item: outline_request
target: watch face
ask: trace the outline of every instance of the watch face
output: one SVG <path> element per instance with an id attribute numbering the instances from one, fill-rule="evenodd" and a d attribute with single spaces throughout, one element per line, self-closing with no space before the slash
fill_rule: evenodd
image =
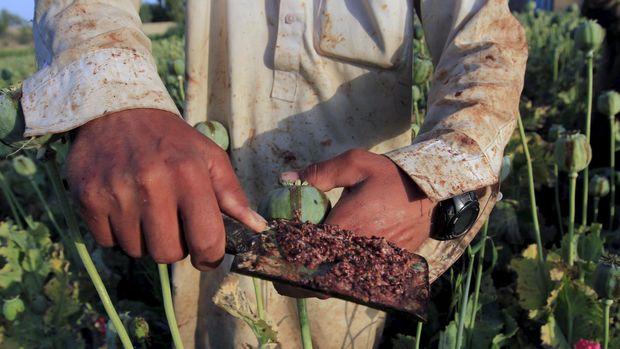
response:
<path id="1" fill-rule="evenodd" d="M 474 203 L 465 207 L 460 213 L 458 217 L 454 222 L 453 231 L 453 236 L 459 236 L 467 232 L 467 230 L 471 227 L 478 217 L 479 209 L 478 204 L 477 206 L 475 202 L 471 202 Z"/>

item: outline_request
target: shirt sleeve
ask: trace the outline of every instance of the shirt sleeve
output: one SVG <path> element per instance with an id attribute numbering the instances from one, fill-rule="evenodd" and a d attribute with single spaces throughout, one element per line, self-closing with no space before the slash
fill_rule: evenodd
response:
<path id="1" fill-rule="evenodd" d="M 510 12 L 507 0 L 450 0 L 443 1 L 421 0 L 421 18 L 435 69 L 428 98 L 428 111 L 419 134 L 410 145 L 386 154 L 406 172 L 432 200 L 439 201 L 497 183 L 504 149 L 515 127 L 520 94 L 522 90 L 527 54 L 527 45 L 523 28 Z"/>
<path id="2" fill-rule="evenodd" d="M 142 31 L 138 10 L 140 0 L 36 0 L 33 30 L 38 71 L 23 82 L 22 104 L 26 125 L 25 136 L 30 136 L 68 131 L 102 115 L 118 111 L 136 108 L 151 108 L 165 110 L 179 115 L 179 112 L 157 73 L 156 65 L 150 51 L 151 43 Z"/>

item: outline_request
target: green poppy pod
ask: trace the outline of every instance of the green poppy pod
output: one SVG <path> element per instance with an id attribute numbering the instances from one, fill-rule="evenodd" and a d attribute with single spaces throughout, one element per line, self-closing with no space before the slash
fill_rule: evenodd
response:
<path id="1" fill-rule="evenodd" d="M 559 169 L 565 172 L 572 173 L 576 173 L 581 171 L 587 167 L 591 160 L 592 156 L 591 148 L 585 136 L 577 132 L 565 133 L 555 142 L 554 157 Z"/>
<path id="2" fill-rule="evenodd" d="M 19 175 L 27 177 L 33 176 L 37 170 L 36 164 L 30 158 L 23 155 L 20 155 L 13 158 L 12 163 L 14 169 Z"/>
<path id="3" fill-rule="evenodd" d="M 195 125 L 194 128 L 214 142 L 224 150 L 226 151 L 229 146 L 229 136 L 227 131 L 223 124 L 219 122 L 215 121 L 208 121 L 206 122 L 200 122 Z"/>
<path id="4" fill-rule="evenodd" d="M 431 61 L 420 57 L 416 56 L 413 63 L 413 80 L 414 84 L 419 85 L 425 84 L 432 76 L 433 69 L 433 65 Z"/>
<path id="5" fill-rule="evenodd" d="M 609 193 L 610 189 L 610 183 L 608 178 L 604 176 L 599 175 L 595 175 L 590 179 L 589 186 L 589 194 L 594 197 L 604 197 Z"/>
<path id="6" fill-rule="evenodd" d="M 574 36 L 575 43 L 577 48 L 582 51 L 587 52 L 593 51 L 599 48 L 603 42 L 605 37 L 605 31 L 596 21 L 592 20 L 587 20 L 580 25 L 575 29 Z"/>
<path id="7" fill-rule="evenodd" d="M 25 307 L 24 303 L 19 296 L 9 299 L 7 299 L 4 301 L 2 309 L 5 319 L 12 322 L 16 319 L 19 314 L 25 311 Z"/>
<path id="8" fill-rule="evenodd" d="M 185 74 L 185 64 L 184 60 L 180 59 L 175 59 L 177 60 L 172 60 L 168 62 L 168 65 L 169 73 L 173 75 L 180 76 L 184 76 Z"/>
<path id="9" fill-rule="evenodd" d="M 413 85 L 412 88 L 412 99 L 414 102 L 418 102 L 422 100 L 423 95 L 421 90 L 419 86 L 415 85 Z"/>
<path id="10" fill-rule="evenodd" d="M 616 255 L 609 255 L 601 257 L 594 273 L 592 281 L 593 283 L 593 287 L 597 294 L 603 299 L 618 300 L 620 297 L 620 257 Z"/>
<path id="11" fill-rule="evenodd" d="M 614 116 L 620 112 L 620 93 L 615 91 L 611 90 L 603 93 L 597 98 L 597 108 L 599 112 L 605 115 L 610 116 Z"/>
<path id="12" fill-rule="evenodd" d="M 304 182 L 298 181 L 294 183 L 283 183 L 281 187 L 275 189 L 269 192 L 261 201 L 258 208 L 258 213 L 268 219 L 294 219 L 298 218 L 303 222 L 308 222 L 317 224 L 322 222 L 331 208 L 331 203 L 324 193 L 312 186 Z"/>

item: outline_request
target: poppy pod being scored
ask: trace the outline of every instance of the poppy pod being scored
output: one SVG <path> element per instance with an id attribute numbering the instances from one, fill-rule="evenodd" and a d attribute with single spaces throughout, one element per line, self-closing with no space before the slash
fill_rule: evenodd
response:
<path id="1" fill-rule="evenodd" d="M 281 187 L 275 189 L 269 192 L 266 196 L 260 203 L 257 212 L 267 219 L 292 219 L 299 218 L 302 222 L 319 223 L 323 221 L 331 207 L 329 200 L 323 192 L 305 182 L 298 181 L 292 183 L 284 182 Z"/>
<path id="2" fill-rule="evenodd" d="M 591 160 L 592 156 L 591 148 L 585 136 L 577 132 L 573 132 L 571 133 L 566 133 L 555 142 L 554 157 L 559 169 L 565 172 L 572 173 L 576 173 L 581 171 L 587 167 Z"/>

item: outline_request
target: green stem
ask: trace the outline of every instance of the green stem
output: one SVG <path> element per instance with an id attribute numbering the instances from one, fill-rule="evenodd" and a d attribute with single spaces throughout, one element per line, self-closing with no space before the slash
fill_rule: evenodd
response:
<path id="1" fill-rule="evenodd" d="M 12 196 L 11 189 L 7 184 L 4 177 L 0 172 L 0 187 L 6 200 L 10 207 L 12 212 L 13 219 L 18 226 L 23 229 L 24 226 L 22 220 Z"/>
<path id="2" fill-rule="evenodd" d="M 613 300 L 609 299 L 605 299 L 604 312 L 604 336 L 603 349 L 608 349 L 609 343 L 609 333 L 610 313 L 610 309 L 613 303 Z"/>
<path id="3" fill-rule="evenodd" d="M 99 296 L 104 307 L 118 334 L 124 349 L 134 348 L 128 334 L 112 302 L 100 276 L 98 273 L 80 234 L 76 216 L 69 205 L 69 199 L 63 186 L 55 158 L 45 160 L 45 166 L 52 183 L 53 189 L 59 200 L 62 211 L 69 229 L 69 238 L 73 243 L 82 262 Z"/>
<path id="4" fill-rule="evenodd" d="M 575 212 L 575 201 L 577 174 L 576 172 L 570 172 L 569 175 L 569 219 L 568 232 L 569 244 L 568 261 L 568 265 L 572 267 L 574 263 L 575 252 L 574 239 Z"/>
<path id="5" fill-rule="evenodd" d="M 307 309 L 306 299 L 302 298 L 296 299 L 297 305 L 298 315 L 300 326 L 302 344 L 304 349 L 312 349 L 313 347 L 309 319 Z"/>
<path id="6" fill-rule="evenodd" d="M 554 191 L 556 211 L 558 221 L 558 225 L 560 233 L 561 236 L 565 235 L 564 234 L 560 200 L 559 185 L 559 170 L 557 164 L 554 164 L 554 176 L 555 182 Z"/>
<path id="7" fill-rule="evenodd" d="M 415 349 L 419 349 L 420 347 L 421 340 L 421 336 L 423 324 L 423 322 L 419 321 L 418 321 L 417 325 L 416 334 Z"/>
<path id="8" fill-rule="evenodd" d="M 544 272 L 544 259 L 541 235 L 537 212 L 537 207 L 535 193 L 533 173 L 531 158 L 528 147 L 521 115 L 519 113 L 518 118 L 518 124 L 519 132 L 526 160 L 528 177 L 528 185 L 532 219 L 535 233 L 538 254 L 538 258 L 541 268 L 541 272 Z"/>
<path id="9" fill-rule="evenodd" d="M 568 343 L 572 345 L 573 341 L 574 323 L 574 316 L 575 316 L 572 311 L 572 304 L 570 300 L 566 302 L 568 309 L 568 315 L 567 324 L 568 330 L 567 339 Z"/>
<path id="10" fill-rule="evenodd" d="M 29 228 L 33 228 L 33 223 L 31 219 L 29 219 L 24 209 L 15 196 L 11 188 L 6 180 L 6 178 L 2 177 L 2 182 L 3 190 L 8 197 L 10 203 L 11 201 L 16 210 L 23 219 Z"/>
<path id="11" fill-rule="evenodd" d="M 553 80 L 551 80 L 555 83 L 558 79 L 559 67 L 559 60 L 561 51 L 560 47 L 556 47 L 554 51 L 553 64 L 553 69 L 552 74 Z"/>
<path id="12" fill-rule="evenodd" d="M 257 309 L 257 314 L 259 319 L 265 321 L 265 313 L 263 299 L 262 290 L 260 282 L 260 279 L 256 278 L 252 278 L 256 301 Z M 264 348 L 265 343 L 263 337 L 259 336 L 258 340 L 259 342 L 259 348 Z"/>
<path id="13" fill-rule="evenodd" d="M 419 102 L 415 101 L 413 103 L 413 109 L 416 122 L 416 123 L 420 128 L 421 124 L 421 120 L 419 112 L 418 103 Z"/>
<path id="14" fill-rule="evenodd" d="M 600 198 L 597 196 L 596 195 L 593 199 L 593 222 L 596 223 L 598 219 L 599 205 Z"/>
<path id="15" fill-rule="evenodd" d="M 488 220 L 484 223 L 482 232 L 481 241 L 484 241 L 478 254 L 478 260 L 476 272 L 476 278 L 474 288 L 472 313 L 471 318 L 471 328 L 474 328 L 476 320 L 477 312 L 477 308 L 479 300 L 479 293 L 481 285 L 481 281 L 483 272 L 483 266 L 485 253 L 486 241 L 488 234 Z"/>
<path id="16" fill-rule="evenodd" d="M 48 217 L 54 227 L 58 232 L 65 246 L 68 242 L 68 241 L 63 231 L 58 224 L 47 202 L 34 178 L 28 177 L 29 181 L 31 184 Z"/>
<path id="17" fill-rule="evenodd" d="M 475 259 L 472 253 L 471 246 L 468 246 L 468 250 L 469 260 L 466 278 L 466 282 L 462 294 L 461 304 L 459 314 L 458 324 L 458 328 L 456 340 L 456 349 L 460 349 L 463 341 L 463 337 L 465 317 L 465 313 L 466 313 L 469 295 L 469 292 Z"/>
<path id="18" fill-rule="evenodd" d="M 179 331 L 174 311 L 173 303 L 167 264 L 158 264 L 158 270 L 160 278 L 164 308 L 168 324 L 172 337 L 174 345 L 176 349 L 182 349 L 184 348 Z"/>
<path id="19" fill-rule="evenodd" d="M 179 85 L 179 90 L 180 96 L 182 101 L 185 101 L 185 96 L 184 83 L 184 79 L 183 77 L 179 75 L 177 78 Z"/>
<path id="20" fill-rule="evenodd" d="M 609 229 L 613 231 L 613 227 L 615 212 L 615 186 L 616 188 L 615 181 L 615 132 L 616 134 L 615 125 L 615 116 L 609 116 L 610 128 L 610 179 L 609 177 L 610 184 L 609 223 Z"/>
<path id="21" fill-rule="evenodd" d="M 587 72 L 587 96 L 586 119 L 586 135 L 587 143 L 590 144 L 591 124 L 592 105 L 593 93 L 593 52 L 591 51 L 586 54 Z M 582 217 L 581 224 L 584 228 L 587 224 L 588 202 L 589 171 L 588 167 L 584 168 L 583 181 L 582 206 Z"/>

